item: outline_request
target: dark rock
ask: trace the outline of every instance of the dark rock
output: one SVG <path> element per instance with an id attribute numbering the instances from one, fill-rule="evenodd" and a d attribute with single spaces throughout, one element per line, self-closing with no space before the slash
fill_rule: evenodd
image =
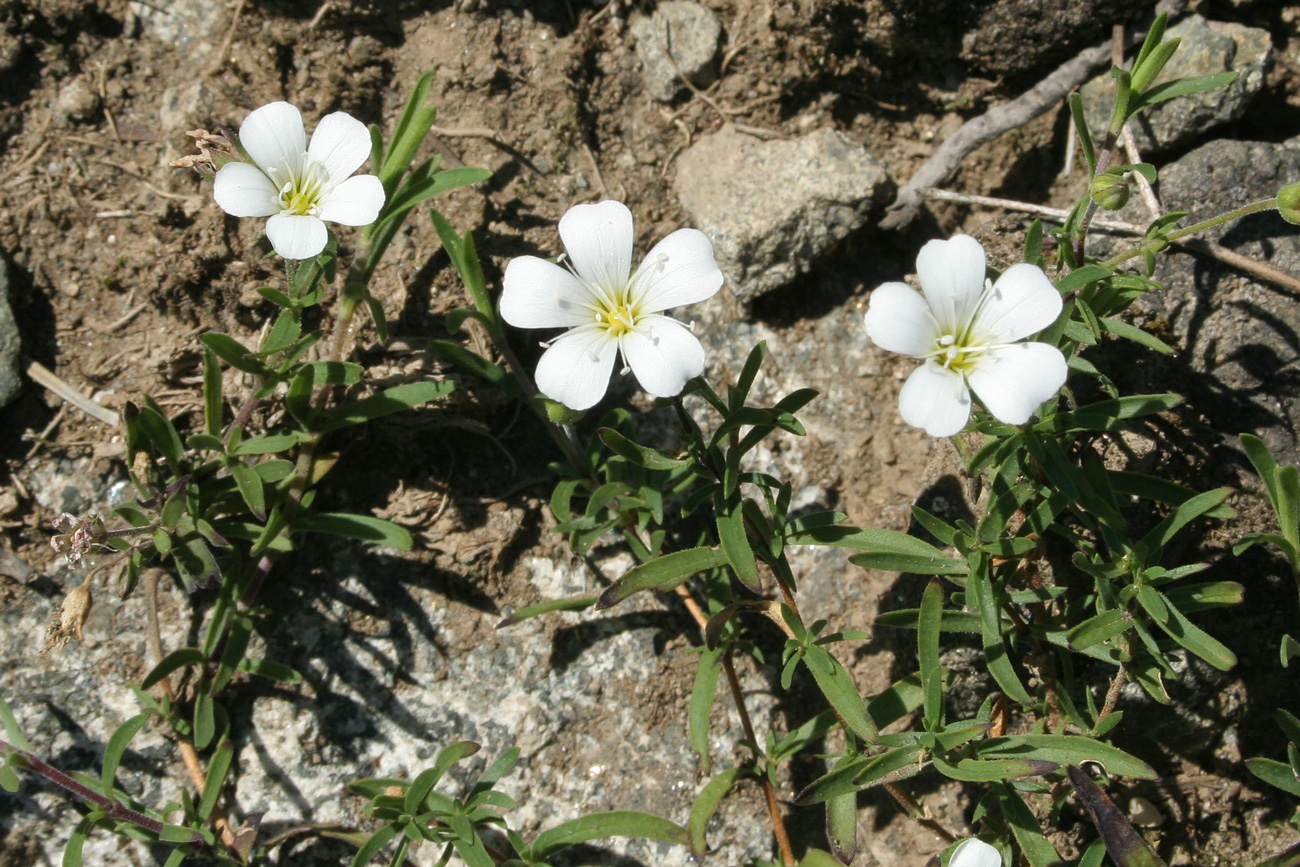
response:
<path id="1" fill-rule="evenodd" d="M 22 384 L 19 375 L 19 356 L 21 348 L 20 334 L 9 303 L 10 282 L 8 262 L 0 256 L 0 407 L 7 405 L 15 398 L 21 389 Z"/>

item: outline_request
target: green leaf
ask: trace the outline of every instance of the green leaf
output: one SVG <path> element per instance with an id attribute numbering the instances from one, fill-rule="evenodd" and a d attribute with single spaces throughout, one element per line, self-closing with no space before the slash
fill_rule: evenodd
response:
<path id="1" fill-rule="evenodd" d="M 1239 438 L 1245 453 L 1266 487 L 1269 499 L 1275 511 L 1279 509 L 1280 497 L 1280 489 L 1276 480 L 1277 465 L 1274 457 L 1260 438 L 1251 434 L 1241 434 Z"/>
<path id="2" fill-rule="evenodd" d="M 210 435 L 219 436 L 222 430 L 223 412 L 222 375 L 217 356 L 210 348 L 204 347 L 203 390 L 204 412 L 204 430 Z"/>
<path id="3" fill-rule="evenodd" d="M 400 833 L 401 829 L 398 825 L 390 824 L 381 828 L 365 842 L 357 852 L 351 863 L 351 867 L 365 867 L 370 864 L 382 849 L 395 837 Z"/>
<path id="4" fill-rule="evenodd" d="M 646 447 L 634 442 L 612 428 L 604 427 L 597 431 L 601 441 L 616 454 L 637 465 L 652 470 L 674 470 L 691 465 L 690 461 L 667 457 L 654 449 Z"/>
<path id="5" fill-rule="evenodd" d="M 1221 643 L 1190 622 L 1178 609 L 1169 604 L 1168 599 L 1159 591 L 1148 585 L 1138 585 L 1138 599 L 1144 609 L 1175 642 L 1194 653 L 1219 670 L 1226 671 L 1235 666 L 1237 659 L 1234 653 Z"/>
<path id="6" fill-rule="evenodd" d="M 980 633 L 981 629 L 980 617 L 978 613 L 946 609 L 941 612 L 940 621 L 941 632 Z M 918 628 L 921 609 L 899 609 L 879 615 L 876 619 L 876 624 L 902 628 Z"/>
<path id="7" fill-rule="evenodd" d="M 998 795 L 1004 816 L 1024 856 L 1032 867 L 1051 867 L 1061 861 L 1060 855 L 1046 838 L 1033 814 L 1017 792 L 1004 784 L 996 784 L 994 790 Z"/>
<path id="8" fill-rule="evenodd" d="M 847 865 L 851 863 L 857 852 L 857 792 L 852 792 L 830 798 L 825 802 L 827 839 L 838 865 Z"/>
<path id="9" fill-rule="evenodd" d="M 426 137 L 436 117 L 436 107 L 426 105 L 435 70 L 429 70 L 420 78 L 412 92 L 394 130 L 383 165 L 371 167 L 381 179 L 387 196 L 391 197 L 399 180 L 409 167 L 417 150 Z"/>
<path id="10" fill-rule="evenodd" d="M 1112 609 L 1103 612 L 1077 625 L 1069 630 L 1068 639 L 1071 646 L 1078 650 L 1082 650 L 1105 641 L 1128 630 L 1131 625 L 1131 619 L 1125 609 Z"/>
<path id="11" fill-rule="evenodd" d="M 519 608 L 496 624 L 496 629 L 501 629 L 541 615 L 557 611 L 579 611 L 588 609 L 595 605 L 599 598 L 595 595 L 580 595 L 576 596 L 548 600 Z"/>
<path id="12" fill-rule="evenodd" d="M 1289 667 L 1290 661 L 1300 657 L 1300 642 L 1298 642 L 1288 634 L 1284 634 L 1280 643 L 1280 661 L 1284 669 Z"/>
<path id="13" fill-rule="evenodd" d="M 642 564 L 629 571 L 602 594 L 595 608 L 601 610 L 611 607 L 634 593 L 646 590 L 669 590 L 684 582 L 694 574 L 727 564 L 727 558 L 720 548 L 697 547 L 669 554 Z"/>
<path id="14" fill-rule="evenodd" d="M 866 552 L 849 558 L 855 563 L 870 568 L 894 571 L 905 571 L 919 574 L 960 575 L 967 573 L 967 562 L 946 555 L 926 542 L 898 531 L 876 528 L 864 529 L 850 526 L 834 525 L 807 528 L 790 533 L 786 538 L 786 545 L 822 545 L 848 548 Z"/>
<path id="15" fill-rule="evenodd" d="M 139 408 L 136 420 L 145 436 L 154 444 L 157 453 L 165 459 L 173 473 L 179 474 L 184 452 L 184 447 L 179 434 L 172 423 L 150 397 L 144 397 L 145 405 Z"/>
<path id="16" fill-rule="evenodd" d="M 71 833 L 65 847 L 61 863 L 62 867 L 83 867 L 82 850 L 90 832 L 94 827 L 94 815 L 84 818 L 77 824 Z"/>
<path id="17" fill-rule="evenodd" d="M 259 520 L 265 520 L 266 507 L 261 478 L 251 466 L 235 458 L 228 461 L 228 468 L 235 481 L 241 496 L 251 512 Z"/>
<path id="18" fill-rule="evenodd" d="M 265 355 L 272 354 L 288 348 L 301 336 L 301 315 L 299 311 L 293 308 L 282 310 L 277 317 L 271 329 L 267 334 L 260 347 L 260 354 Z"/>
<path id="19" fill-rule="evenodd" d="M 533 847 L 534 860 L 543 860 L 566 847 L 596 839 L 615 837 L 630 837 L 656 840 L 684 846 L 690 846 L 690 836 L 685 828 L 655 815 L 634 811 L 611 811 L 591 814 L 564 823 L 539 835 Z"/>
<path id="20" fill-rule="evenodd" d="M 1125 776 L 1143 779 L 1156 779 L 1156 774 L 1150 766 L 1117 748 L 1084 736 L 1041 734 L 989 738 L 981 744 L 980 753 L 983 758 L 1014 757 L 1052 762 L 1062 765 L 1078 766 L 1086 762 L 1098 762 L 1111 776 Z"/>
<path id="21" fill-rule="evenodd" d="M 385 390 L 377 394 L 322 414 L 317 428 L 323 433 L 366 422 L 394 413 L 414 408 L 444 397 L 455 390 L 455 383 L 451 381 L 422 381 L 402 384 Z"/>
<path id="22" fill-rule="evenodd" d="M 1155 552 L 1161 550 L 1187 523 L 1215 509 L 1232 493 L 1229 488 L 1218 488 L 1193 496 L 1180 505 L 1145 536 L 1140 542 L 1150 551 Z"/>
<path id="23" fill-rule="evenodd" d="M 114 785 L 116 772 L 124 753 L 130 742 L 139 731 L 148 721 L 150 716 L 147 712 L 131 718 L 116 729 L 106 745 L 101 773 L 101 782 L 105 791 L 111 791 Z"/>
<path id="24" fill-rule="evenodd" d="M 727 651 L 726 647 L 721 646 L 710 649 L 706 648 L 701 651 L 690 698 L 688 713 L 688 729 L 691 746 L 698 758 L 702 773 L 709 774 L 711 766 L 711 759 L 709 739 L 709 721 L 715 698 L 722 656 Z"/>
<path id="25" fill-rule="evenodd" d="M 185 666 L 202 664 L 207 660 L 202 651 L 195 648 L 180 648 L 171 652 L 154 667 L 141 683 L 141 688 L 147 690 L 151 688 L 173 672 Z"/>
<path id="26" fill-rule="evenodd" d="M 956 780 L 972 782 L 985 782 L 1046 775 L 1058 771 L 1059 765 L 1051 762 L 1023 759 L 988 759 L 962 758 L 954 764 L 950 764 L 938 751 L 930 756 L 935 769 L 945 776 Z"/>
<path id="27" fill-rule="evenodd" d="M 8 742 L 15 747 L 24 751 L 30 751 L 30 746 L 19 726 L 8 703 L 0 697 L 0 722 L 3 726 Z"/>
<path id="28" fill-rule="evenodd" d="M 1166 480 L 1133 472 L 1115 471 L 1108 471 L 1110 486 L 1115 494 L 1121 496 L 1136 496 L 1173 506 L 1179 506 L 1199 494 L 1194 490 Z M 1221 505 L 1204 513 L 1206 517 L 1227 518 L 1232 516 L 1233 511 L 1225 505 Z"/>
<path id="29" fill-rule="evenodd" d="M 1217 74 L 1180 78 L 1151 87 L 1134 100 L 1135 105 L 1131 103 L 1131 110 L 1144 107 L 1178 97 L 1212 89 L 1232 83 L 1239 76 L 1234 70 Z"/>
<path id="30" fill-rule="evenodd" d="M 1177 354 L 1177 350 L 1149 333 L 1122 320 L 1111 318 L 1102 318 L 1100 322 L 1107 332 L 1139 344 L 1162 354 L 1171 356 Z"/>
<path id="31" fill-rule="evenodd" d="M 723 495 L 720 490 L 715 498 L 715 510 L 716 524 L 720 546 L 738 579 L 752 590 L 759 591 L 762 586 L 755 557 L 746 532 L 742 501 L 738 494 L 727 500 L 723 500 Z"/>
<path id="32" fill-rule="evenodd" d="M 202 691 L 195 697 L 193 718 L 194 734 L 194 746 L 200 750 L 206 749 L 212 742 L 216 733 L 215 710 L 215 703 L 210 693 Z"/>
<path id="33" fill-rule="evenodd" d="M 1035 701 L 1022 682 L 1011 661 L 1001 629 L 1001 617 L 997 599 L 987 568 L 979 568 L 972 573 L 968 584 L 979 612 L 981 625 L 981 635 L 986 665 L 997 683 L 1008 696 L 1021 704 L 1032 705 Z"/>
<path id="34" fill-rule="evenodd" d="M 10 766 L 4 764 L 0 764 L 0 789 L 10 793 L 16 793 L 21 786 L 21 782 L 18 776 Z"/>
<path id="35" fill-rule="evenodd" d="M 732 788 L 745 769 L 739 767 L 735 767 L 721 773 L 704 786 L 692 807 L 686 826 L 689 837 L 689 847 L 696 859 L 702 859 L 708 851 L 706 835 L 707 825 L 715 813 L 721 801 Z"/>
<path id="36" fill-rule="evenodd" d="M 943 698 L 944 672 L 939 660 L 940 625 L 943 602 L 943 592 L 938 579 L 932 579 L 927 585 L 923 596 L 918 627 L 918 656 L 924 696 L 923 703 L 924 709 L 923 728 L 928 731 L 936 731 L 943 726 Z"/>
<path id="37" fill-rule="evenodd" d="M 880 693 L 868 703 L 868 715 L 881 727 L 885 727 L 901 719 L 923 705 L 924 694 L 919 671 L 901 679 Z"/>
<path id="38" fill-rule="evenodd" d="M 230 454 L 238 456 L 272 454 L 282 452 L 287 450 L 298 444 L 302 438 L 295 434 L 263 434 L 241 441 L 239 445 L 230 449 Z"/>
<path id="39" fill-rule="evenodd" d="M 243 660 L 252 632 L 252 621 L 247 615 L 238 613 L 232 616 L 225 640 L 221 658 L 212 682 L 211 693 L 215 695 L 225 688 Z"/>
<path id="40" fill-rule="evenodd" d="M 1090 177 L 1095 174 L 1097 165 L 1095 149 L 1087 121 L 1080 94 L 1076 91 L 1070 95 L 1068 101 L 1071 117 L 1084 158 L 1087 169 L 1087 173 Z"/>
<path id="41" fill-rule="evenodd" d="M 292 684 L 302 683 L 302 675 L 289 666 L 274 662 L 263 660 L 252 659 L 245 657 L 238 664 L 238 669 L 248 673 L 283 683 Z"/>
<path id="42" fill-rule="evenodd" d="M 1100 265 L 1086 265 L 1075 269 L 1057 282 L 1057 290 L 1063 294 L 1076 290 L 1111 276 L 1113 270 Z"/>
<path id="43" fill-rule="evenodd" d="M 430 348 L 449 362 L 501 389 L 514 398 L 521 400 L 527 399 L 517 381 L 502 367 L 478 355 L 451 341 L 433 340 L 429 342 Z"/>
<path id="44" fill-rule="evenodd" d="M 1266 783 L 1289 793 L 1300 798 L 1300 780 L 1291 766 L 1285 763 L 1270 759 L 1257 757 L 1246 760 L 1245 764 L 1252 774 Z"/>
<path id="45" fill-rule="evenodd" d="M 232 367 L 244 372 L 265 377 L 270 371 L 261 362 L 254 357 L 254 353 L 238 341 L 226 334 L 219 332 L 209 332 L 200 336 L 201 343 L 207 348 Z"/>
<path id="46" fill-rule="evenodd" d="M 206 821 L 210 817 L 220 795 L 234 756 L 234 749 L 229 739 L 223 739 L 214 751 L 210 760 L 204 783 L 203 795 L 197 810 L 198 817 Z"/>
<path id="47" fill-rule="evenodd" d="M 1038 424 L 1034 428 L 1059 432 L 1067 432 L 1073 430 L 1123 430 L 1122 420 L 1168 411 L 1182 402 L 1182 397 L 1172 394 L 1151 394 L 1147 395 L 1132 395 L 1116 399 L 1102 401 L 1058 414 L 1052 418 Z"/>
<path id="48" fill-rule="evenodd" d="M 298 517 L 298 529 L 302 531 L 323 533 L 377 543 L 398 550 L 409 550 L 413 541 L 409 532 L 393 522 L 371 516 L 348 513 L 309 513 Z"/>
<path id="49" fill-rule="evenodd" d="M 804 647 L 803 660 L 823 694 L 851 731 L 869 743 L 874 741 L 877 735 L 877 729 L 870 717 L 855 683 L 835 657 L 821 645 L 811 644 Z"/>

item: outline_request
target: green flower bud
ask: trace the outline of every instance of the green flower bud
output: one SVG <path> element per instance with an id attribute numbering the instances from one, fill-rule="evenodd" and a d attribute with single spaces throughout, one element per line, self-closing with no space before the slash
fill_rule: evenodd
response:
<path id="1" fill-rule="evenodd" d="M 575 424 L 585 416 L 585 411 L 572 410 L 563 404 L 539 394 L 535 399 L 542 405 L 550 421 L 559 425 L 568 425 Z"/>
<path id="2" fill-rule="evenodd" d="M 1090 190 L 1091 199 L 1100 207 L 1107 210 L 1117 210 L 1123 207 L 1129 198 L 1129 186 L 1127 180 L 1120 176 L 1109 172 L 1096 176 L 1091 183 Z"/>
<path id="3" fill-rule="evenodd" d="M 1277 195 L 1277 205 L 1280 215 L 1287 221 L 1293 224 L 1300 224 L 1300 183 L 1295 183 L 1281 188 Z"/>

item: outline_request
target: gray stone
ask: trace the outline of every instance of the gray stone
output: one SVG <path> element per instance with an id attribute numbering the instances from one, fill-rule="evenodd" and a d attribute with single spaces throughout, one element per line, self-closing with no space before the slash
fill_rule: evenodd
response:
<path id="1" fill-rule="evenodd" d="M 698 88 L 705 88 L 715 80 L 717 73 L 715 62 L 722 30 L 721 24 L 712 11 L 696 3 L 683 0 L 672 0 L 659 4 L 652 16 L 635 18 L 630 28 L 637 41 L 636 50 L 642 63 L 643 79 L 647 91 L 654 99 L 670 101 L 686 88 L 683 77 Z"/>
<path id="2" fill-rule="evenodd" d="M 1178 253 L 1160 256 L 1154 277 L 1166 286 L 1164 291 L 1143 297 L 1135 307 L 1137 323 L 1159 331 L 1180 350 L 1171 367 L 1153 358 L 1129 372 L 1142 380 L 1134 384 L 1143 390 L 1180 392 L 1233 445 L 1238 432 L 1257 432 L 1284 462 L 1300 463 L 1300 308 L 1293 291 L 1255 279 L 1208 258 Z M 1300 180 L 1300 141 L 1300 137 L 1281 144 L 1222 140 L 1208 143 L 1160 170 L 1162 203 L 1166 211 L 1189 211 L 1183 226 L 1277 194 L 1281 186 Z M 1289 275 L 1300 273 L 1300 233 L 1272 210 L 1214 228 L 1199 236 Z M 1140 203 L 1130 202 L 1119 218 L 1135 222 L 1145 219 Z"/>
<path id="3" fill-rule="evenodd" d="M 733 294 L 745 301 L 782 286 L 809 270 L 818 257 L 865 222 L 871 209 L 892 193 L 892 183 L 883 167 L 867 150 L 840 133 L 825 128 L 798 139 L 766 141 L 740 133 L 730 126 L 699 140 L 678 159 L 675 188 L 680 201 L 693 218 L 693 224 L 710 236 Z"/>
<path id="4" fill-rule="evenodd" d="M 203 0 L 177 0 L 164 4 L 131 1 L 128 6 L 139 22 L 142 35 L 151 37 L 165 44 L 169 44 L 191 56 L 207 56 L 218 43 L 218 38 L 228 17 L 228 10 L 224 4 L 207 2 Z"/>
<path id="5" fill-rule="evenodd" d="M 99 96 L 83 76 L 71 80 L 60 89 L 53 108 L 55 116 L 67 122 L 78 123 L 89 121 L 96 118 L 100 109 L 101 101 Z"/>
<path id="6" fill-rule="evenodd" d="M 1236 71 L 1239 77 L 1229 85 L 1159 103 L 1145 110 L 1130 126 L 1140 154 L 1160 153 L 1180 146 L 1218 125 L 1236 119 L 1244 113 L 1250 101 L 1263 86 L 1265 74 L 1272 60 L 1272 44 L 1267 31 L 1234 23 L 1209 21 L 1194 14 L 1168 29 L 1166 38 L 1181 38 L 1180 44 L 1156 82 Z M 1114 97 L 1114 78 L 1107 74 L 1095 78 L 1080 91 L 1093 136 L 1099 138 L 1109 123 Z"/>
<path id="7" fill-rule="evenodd" d="M 0 407 L 7 405 L 15 398 L 21 389 L 22 385 L 19 375 L 19 356 L 21 348 L 20 334 L 9 303 L 10 282 L 9 267 L 7 260 L 0 256 Z"/>

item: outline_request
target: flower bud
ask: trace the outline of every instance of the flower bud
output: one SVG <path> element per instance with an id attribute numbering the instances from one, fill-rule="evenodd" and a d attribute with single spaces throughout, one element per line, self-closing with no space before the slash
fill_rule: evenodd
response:
<path id="1" fill-rule="evenodd" d="M 1104 173 L 1094 178 L 1090 187 L 1090 197 L 1100 207 L 1107 210 L 1117 210 L 1123 207 L 1129 198 L 1129 184 L 1122 176 L 1110 173 Z"/>
<path id="2" fill-rule="evenodd" d="M 1286 186 L 1280 189 L 1277 195 L 1277 204 L 1278 210 L 1283 219 L 1292 224 L 1300 224 L 1300 182 Z"/>

